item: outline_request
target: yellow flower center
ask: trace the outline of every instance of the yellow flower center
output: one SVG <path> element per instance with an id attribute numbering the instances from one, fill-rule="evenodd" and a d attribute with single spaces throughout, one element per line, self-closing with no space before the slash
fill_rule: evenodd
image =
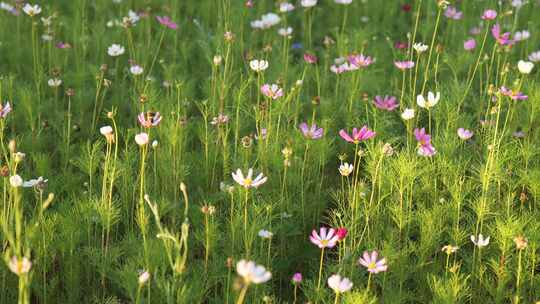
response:
<path id="1" fill-rule="evenodd" d="M 244 181 L 244 185 L 247 186 L 251 186 L 253 181 L 249 178 L 245 178 Z"/>
<path id="2" fill-rule="evenodd" d="M 321 240 L 321 245 L 326 246 L 327 246 L 329 242 L 327 241 L 329 240 Z"/>

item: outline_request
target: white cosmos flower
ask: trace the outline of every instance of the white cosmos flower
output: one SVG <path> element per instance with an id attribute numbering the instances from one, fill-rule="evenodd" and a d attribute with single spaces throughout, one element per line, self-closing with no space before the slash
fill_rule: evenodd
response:
<path id="1" fill-rule="evenodd" d="M 478 237 L 471 235 L 470 238 L 474 245 L 480 248 L 484 247 L 488 245 L 490 241 L 490 237 L 489 236 L 485 238 L 484 237 L 482 234 L 479 234 Z"/>
<path id="2" fill-rule="evenodd" d="M 407 107 L 401 115 L 402 119 L 405 120 L 409 120 L 415 117 L 415 113 L 414 109 L 408 108 Z"/>
<path id="3" fill-rule="evenodd" d="M 331 289 L 336 293 L 343 293 L 349 291 L 353 286 L 353 284 L 348 278 L 344 277 L 343 278 L 338 274 L 334 274 L 328 278 L 328 284 Z"/>
<path id="4" fill-rule="evenodd" d="M 245 177 L 240 169 L 239 169 L 234 173 L 232 173 L 232 176 L 235 181 L 240 185 L 247 189 L 252 187 L 256 188 L 263 184 L 267 181 L 267 177 L 265 177 L 262 172 L 253 179 L 253 170 L 251 167 L 248 171 L 247 177 L 246 175 Z"/>
<path id="5" fill-rule="evenodd" d="M 285 12 L 289 12 L 295 9 L 294 5 L 290 3 L 286 2 L 282 2 L 281 4 L 280 2 L 280 6 L 279 8 L 280 12 L 285 13 Z"/>
<path id="6" fill-rule="evenodd" d="M 8 266 L 10 270 L 14 273 L 19 276 L 27 273 L 31 270 L 32 263 L 28 258 L 24 257 L 23 256 L 20 260 L 15 256 L 14 255 L 10 261 L 9 260 Z"/>
<path id="7" fill-rule="evenodd" d="M 150 273 L 147 271 L 143 271 L 139 274 L 138 281 L 140 285 L 144 285 L 150 278 Z"/>
<path id="8" fill-rule="evenodd" d="M 53 87 L 54 88 L 58 87 L 62 84 L 62 80 L 57 78 L 51 78 L 53 79 L 49 79 L 48 82 L 47 81 L 49 87 Z"/>
<path id="9" fill-rule="evenodd" d="M 423 95 L 418 95 L 417 98 L 417 105 L 423 108 L 430 108 L 434 106 L 439 102 L 440 96 L 440 92 L 438 92 L 435 94 L 432 92 L 428 92 L 428 96 L 427 101 L 425 99 Z"/>
<path id="10" fill-rule="evenodd" d="M 272 276 L 270 272 L 263 266 L 255 264 L 255 262 L 242 259 L 237 263 L 236 270 L 238 274 L 243 278 L 245 284 L 249 285 L 250 283 L 258 284 L 266 282 L 271 279 Z"/>
<path id="11" fill-rule="evenodd" d="M 422 53 L 428 50 L 429 48 L 429 46 L 425 44 L 421 43 L 414 43 L 413 45 L 413 49 L 418 53 Z"/>
<path id="12" fill-rule="evenodd" d="M 147 133 L 146 133 L 143 132 L 136 135 L 135 134 L 135 139 L 136 143 L 140 146 L 144 146 L 144 145 L 148 144 L 149 140 L 149 137 Z"/>
<path id="13" fill-rule="evenodd" d="M 37 5 L 32 5 L 28 3 L 26 3 L 23 8 L 23 11 L 28 15 L 32 17 L 41 13 L 41 11 L 42 11 L 40 6 L 36 4 Z"/>
<path id="14" fill-rule="evenodd" d="M 45 179 L 41 176 L 36 179 L 33 179 L 23 182 L 22 187 L 30 188 L 38 185 L 42 185 L 45 186 L 45 185 L 48 181 L 48 179 Z"/>
<path id="15" fill-rule="evenodd" d="M 113 128 L 111 126 L 107 125 L 108 126 L 104 126 L 100 128 L 100 133 L 105 136 L 111 135 L 113 132 Z"/>
<path id="16" fill-rule="evenodd" d="M 281 19 L 277 14 L 273 13 L 269 13 L 264 15 L 263 16 L 262 14 L 261 19 L 252 21 L 251 23 L 251 27 L 257 29 L 266 29 L 271 27 L 277 24 L 281 21 Z"/>
<path id="17" fill-rule="evenodd" d="M 518 69 L 520 73 L 525 74 L 530 74 L 532 70 L 534 67 L 534 63 L 532 62 L 520 60 L 518 63 Z"/>
<path id="18" fill-rule="evenodd" d="M 10 185 L 15 188 L 20 187 L 23 185 L 23 179 L 18 175 L 14 175 L 9 178 Z"/>
<path id="19" fill-rule="evenodd" d="M 263 229 L 258 232 L 258 236 L 265 239 L 271 239 L 273 237 L 273 233 L 267 230 L 266 230 Z"/>
<path id="20" fill-rule="evenodd" d="M 335 0 L 335 3 L 340 4 L 347 5 L 352 3 L 352 0 Z"/>
<path id="21" fill-rule="evenodd" d="M 132 74 L 138 76 L 136 75 L 141 75 L 144 71 L 144 70 L 141 66 L 137 65 L 134 65 L 130 67 L 130 71 Z"/>
<path id="22" fill-rule="evenodd" d="M 285 36 L 283 37 L 289 36 L 291 35 L 293 31 L 292 27 L 288 27 L 286 28 L 282 28 L 278 29 L 278 34 L 281 36 Z"/>
<path id="23" fill-rule="evenodd" d="M 122 46 L 118 44 L 112 44 L 108 49 L 108 55 L 114 57 L 119 56 L 125 53 L 125 48 Z"/>
<path id="24" fill-rule="evenodd" d="M 339 166 L 339 171 L 341 175 L 346 177 L 350 175 L 353 171 L 353 165 L 345 162 Z"/>
<path id="25" fill-rule="evenodd" d="M 301 6 L 307 8 L 315 6 L 317 4 L 317 0 L 301 0 Z"/>
<path id="26" fill-rule="evenodd" d="M 269 65 L 268 61 L 264 60 L 259 60 L 255 59 L 250 61 L 250 67 L 253 71 L 258 72 L 259 72 L 263 71 L 267 69 Z"/>
<path id="27" fill-rule="evenodd" d="M 540 62 L 540 51 L 538 51 L 531 53 L 528 57 L 528 59 L 532 62 Z"/>
<path id="28" fill-rule="evenodd" d="M 526 30 L 522 30 L 524 31 L 517 31 L 514 35 L 514 37 L 513 37 L 515 41 L 521 41 L 526 40 L 530 38 L 530 32 Z"/>

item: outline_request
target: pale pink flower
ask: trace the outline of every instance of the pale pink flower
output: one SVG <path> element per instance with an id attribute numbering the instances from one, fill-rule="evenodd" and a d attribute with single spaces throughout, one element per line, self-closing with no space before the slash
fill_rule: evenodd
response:
<path id="1" fill-rule="evenodd" d="M 398 69 L 403 70 L 410 69 L 414 67 L 415 65 L 416 64 L 412 61 L 395 61 L 394 64 Z"/>
<path id="2" fill-rule="evenodd" d="M 345 141 L 356 144 L 360 143 L 361 141 L 365 141 L 369 139 L 374 137 L 377 133 L 371 130 L 366 126 L 363 126 L 359 131 L 357 128 L 353 128 L 352 135 L 353 136 L 350 135 L 343 129 L 339 131 L 339 134 Z"/>
<path id="3" fill-rule="evenodd" d="M 264 84 L 261 88 L 261 93 L 267 97 L 272 99 L 275 100 L 283 96 L 283 89 L 281 88 L 276 84 Z"/>
<path id="4" fill-rule="evenodd" d="M 363 256 L 358 260 L 359 264 L 367 268 L 367 271 L 374 274 L 387 271 L 388 266 L 387 266 L 385 257 L 380 260 L 377 260 L 378 256 L 378 252 L 376 251 L 372 251 L 371 254 L 367 251 L 364 251 Z"/>
<path id="5" fill-rule="evenodd" d="M 168 16 L 156 16 L 156 18 L 160 24 L 161 24 L 171 29 L 176 30 L 178 27 L 176 23 L 171 20 Z"/>
<path id="6" fill-rule="evenodd" d="M 331 228 L 321 227 L 318 234 L 316 230 L 311 231 L 313 232 L 312 233 L 309 238 L 312 243 L 322 249 L 325 248 L 331 248 L 335 246 L 339 240 L 339 237 L 334 228 Z"/>

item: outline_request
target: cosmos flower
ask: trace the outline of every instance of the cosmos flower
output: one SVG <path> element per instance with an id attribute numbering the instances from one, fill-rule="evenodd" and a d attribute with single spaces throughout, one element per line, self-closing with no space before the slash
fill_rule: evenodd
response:
<path id="1" fill-rule="evenodd" d="M 292 280 L 293 284 L 300 284 L 302 282 L 303 278 L 302 274 L 298 272 L 296 273 L 292 276 L 291 282 Z"/>
<path id="2" fill-rule="evenodd" d="M 253 169 L 251 168 L 249 169 L 248 170 L 248 174 L 244 178 L 244 176 L 241 170 L 239 169 L 234 173 L 232 173 L 232 176 L 235 181 L 246 189 L 253 188 L 251 187 L 256 188 L 263 184 L 267 181 L 267 177 L 265 177 L 262 172 L 253 179 Z"/>
<path id="3" fill-rule="evenodd" d="M 147 133 L 141 132 L 143 133 L 136 134 L 135 137 L 135 141 L 138 145 L 142 147 L 143 146 L 147 145 L 149 141 L 149 137 Z"/>
<path id="4" fill-rule="evenodd" d="M 316 230 L 313 230 L 309 238 L 312 243 L 322 249 L 327 248 L 333 248 L 337 243 L 339 239 L 339 237 L 336 233 L 336 229 L 332 228 L 321 227 L 318 234 Z"/>
<path id="5" fill-rule="evenodd" d="M 337 229 L 336 233 L 338 237 L 338 241 L 340 241 L 344 239 L 346 237 L 348 233 L 348 229 L 344 227 L 341 227 Z"/>
<path id="6" fill-rule="evenodd" d="M 353 172 L 354 167 L 353 165 L 346 162 L 339 166 L 339 171 L 342 176 L 347 177 Z"/>
<path id="7" fill-rule="evenodd" d="M 336 2 L 334 3 L 345 5 L 351 4 L 352 2 L 352 0 L 333 0 Z"/>
<path id="8" fill-rule="evenodd" d="M 324 130 L 323 128 L 318 128 L 316 124 L 314 123 L 310 126 L 308 126 L 306 122 L 299 124 L 299 128 L 305 138 L 310 139 L 319 139 L 323 136 Z"/>
<path id="9" fill-rule="evenodd" d="M 10 261 L 9 260 L 8 266 L 11 271 L 18 276 L 20 276 L 29 273 L 30 270 L 32 266 L 32 262 L 27 258 L 26 257 L 22 257 L 22 259 L 19 259 L 15 256 L 13 256 Z"/>
<path id="10" fill-rule="evenodd" d="M 9 178 L 10 185 L 15 188 L 21 187 L 23 184 L 23 179 L 18 175 L 14 175 Z"/>
<path id="11" fill-rule="evenodd" d="M 143 112 L 138 115 L 138 121 L 141 125 L 141 126 L 145 128 L 149 128 L 157 126 L 161 122 L 162 118 L 159 112 L 154 112 L 148 111 L 147 113 Z"/>
<path id="12" fill-rule="evenodd" d="M 359 264 L 367 268 L 367 271 L 371 273 L 375 274 L 386 271 L 388 267 L 386 263 L 386 259 L 384 258 L 377 260 L 378 255 L 378 251 L 372 251 L 370 254 L 368 251 L 364 251 L 363 256 L 358 260 Z"/>
<path id="13" fill-rule="evenodd" d="M 538 51 L 531 53 L 528 57 L 528 59 L 532 62 L 540 62 L 540 51 Z"/>
<path id="14" fill-rule="evenodd" d="M 26 3 L 23 8 L 23 11 L 28 15 L 32 17 L 37 15 L 41 13 L 42 10 L 40 6 L 36 4 L 37 5 L 32 5 L 28 3 Z"/>
<path id="15" fill-rule="evenodd" d="M 444 13 L 445 17 L 455 20 L 459 20 L 462 18 L 463 14 L 462 12 L 458 11 L 455 7 L 451 6 L 448 6 Z"/>
<path id="16" fill-rule="evenodd" d="M 442 247 L 441 251 L 445 252 L 448 256 L 449 255 L 456 252 L 459 248 L 458 246 L 454 246 L 449 244 Z"/>
<path id="17" fill-rule="evenodd" d="M 267 29 L 277 24 L 281 21 L 281 19 L 277 14 L 273 13 L 269 13 L 261 16 L 261 19 L 255 20 L 251 22 L 251 27 L 255 29 Z"/>
<path id="18" fill-rule="evenodd" d="M 530 32 L 526 30 L 522 30 L 524 31 L 518 31 L 514 33 L 513 41 L 522 41 L 526 40 L 530 38 Z"/>
<path id="19" fill-rule="evenodd" d="M 214 117 L 210 123 L 210 124 L 215 125 L 223 125 L 228 123 L 229 119 L 228 115 L 222 114 L 224 113 L 219 113 L 218 116 Z"/>
<path id="20" fill-rule="evenodd" d="M 280 12 L 284 13 L 287 12 L 293 11 L 295 9 L 294 5 L 288 2 L 281 2 L 279 8 Z"/>
<path id="21" fill-rule="evenodd" d="M 311 64 L 316 64 L 318 60 L 317 56 L 313 54 L 308 53 L 304 53 L 304 55 L 303 57 L 305 62 Z"/>
<path id="22" fill-rule="evenodd" d="M 513 240 L 515 244 L 517 249 L 519 250 L 523 250 L 523 249 L 527 248 L 528 244 L 528 239 L 521 235 L 515 236 Z"/>
<path id="23" fill-rule="evenodd" d="M 401 115 L 402 119 L 407 121 L 415 117 L 415 113 L 414 109 L 408 108 L 406 108 Z"/>
<path id="24" fill-rule="evenodd" d="M 501 34 L 501 28 L 499 24 L 497 23 L 492 27 L 491 31 L 492 35 L 496 40 L 496 42 L 500 45 L 511 45 L 515 42 L 514 41 L 510 39 L 510 32 L 506 32 Z"/>
<path id="25" fill-rule="evenodd" d="M 415 43 L 413 44 L 413 48 L 418 54 L 426 52 L 429 48 L 429 46 L 420 42 L 421 43 Z"/>
<path id="26" fill-rule="evenodd" d="M 485 10 L 481 18 L 481 19 L 486 20 L 494 20 L 497 16 L 497 12 L 495 10 L 489 9 L 487 10 Z"/>
<path id="27" fill-rule="evenodd" d="M 378 95 L 374 97 L 374 105 L 379 109 L 388 111 L 392 111 L 398 107 L 399 105 L 396 101 L 396 97 L 392 96 L 387 96 L 389 95 L 384 96 L 384 98 Z"/>
<path id="28" fill-rule="evenodd" d="M 407 69 L 410 69 L 414 67 L 415 65 L 416 64 L 412 61 L 395 61 L 394 64 L 397 68 L 403 71 Z"/>
<path id="29" fill-rule="evenodd" d="M 100 128 L 100 132 L 106 139 L 108 143 L 112 143 L 114 140 L 113 132 L 113 128 L 112 127 L 107 125 Z"/>
<path id="30" fill-rule="evenodd" d="M 349 70 L 357 70 L 357 69 L 366 67 L 372 64 L 375 61 L 369 56 L 365 56 L 362 54 L 352 54 L 347 57 L 347 59 L 350 65 Z"/>
<path id="31" fill-rule="evenodd" d="M 143 285 L 148 282 L 148 281 L 150 278 L 150 273 L 147 271 L 141 271 L 138 277 L 138 281 L 139 285 Z"/>
<path id="32" fill-rule="evenodd" d="M 427 102 L 423 95 L 421 95 L 421 94 L 417 96 L 417 104 L 422 108 L 430 108 L 434 106 L 439 102 L 440 98 L 440 91 L 435 94 L 432 92 L 428 92 L 428 95 Z"/>
<path id="33" fill-rule="evenodd" d="M 458 137 L 463 140 L 467 140 L 471 138 L 472 138 L 473 134 L 474 134 L 473 131 L 467 130 L 469 129 L 459 128 L 457 131 Z"/>
<path id="34" fill-rule="evenodd" d="M 48 181 L 48 179 L 45 179 L 41 176 L 36 179 L 32 179 L 23 182 L 22 187 L 29 188 L 36 187 L 40 189 L 41 189 L 45 188 Z"/>
<path id="35" fill-rule="evenodd" d="M 5 119 L 9 113 L 10 113 L 12 109 L 11 106 L 9 102 L 6 102 L 6 104 L 2 106 L 0 103 L 0 119 Z"/>
<path id="36" fill-rule="evenodd" d="M 237 263 L 236 268 L 237 273 L 243 278 L 245 284 L 248 285 L 252 283 L 255 284 L 259 284 L 264 283 L 270 280 L 272 276 L 270 272 L 266 270 L 266 268 L 260 265 L 255 264 L 255 262 L 242 259 Z"/>
<path id="37" fill-rule="evenodd" d="M 263 71 L 267 69 L 269 65 L 268 61 L 264 60 L 259 60 L 255 59 L 250 61 L 250 67 L 253 71 L 258 72 L 259 72 Z"/>
<path id="38" fill-rule="evenodd" d="M 132 65 L 130 68 L 131 75 L 132 74 L 136 76 L 141 75 L 144 71 L 144 70 L 141 66 L 137 65 Z"/>
<path id="39" fill-rule="evenodd" d="M 291 35 L 293 31 L 292 27 L 285 27 L 287 28 L 282 28 L 278 29 L 278 33 L 280 36 L 287 37 L 291 36 Z"/>
<path id="40" fill-rule="evenodd" d="M 112 57 L 116 57 L 121 55 L 125 53 L 125 48 L 122 46 L 118 44 L 112 44 L 108 49 L 107 54 Z"/>
<path id="41" fill-rule="evenodd" d="M 267 230 L 266 230 L 263 229 L 258 232 L 258 236 L 264 239 L 271 239 L 273 237 L 273 233 Z"/>
<path id="42" fill-rule="evenodd" d="M 524 100 L 528 99 L 528 96 L 523 94 L 523 93 L 518 91 L 514 91 L 509 89 L 504 86 L 502 86 L 499 91 L 502 95 L 509 97 L 513 100 Z"/>
<path id="43" fill-rule="evenodd" d="M 62 80 L 57 78 L 52 78 L 50 79 L 49 79 L 47 83 L 49 87 L 55 88 L 60 86 L 62 84 Z"/>
<path id="44" fill-rule="evenodd" d="M 481 234 L 479 234 L 478 237 L 471 235 L 470 238 L 473 244 L 478 247 L 480 248 L 484 247 L 488 245 L 490 241 L 490 237 L 484 238 L 485 237 Z"/>
<path id="45" fill-rule="evenodd" d="M 174 22 L 167 16 L 156 16 L 156 18 L 160 24 L 164 25 L 165 26 L 170 29 L 176 30 L 178 27 L 178 25 Z"/>
<path id="46" fill-rule="evenodd" d="M 427 134 L 426 133 L 424 128 L 420 129 L 416 128 L 415 130 L 414 128 L 414 134 L 417 141 L 419 145 L 418 148 L 418 154 L 424 156 L 430 157 L 436 154 L 436 149 L 432 146 L 431 141 L 431 136 Z"/>
<path id="47" fill-rule="evenodd" d="M 275 100 L 283 96 L 283 89 L 281 88 L 276 84 L 264 84 L 261 88 L 261 93 L 265 96 L 271 99 Z"/>
<path id="48" fill-rule="evenodd" d="M 518 63 L 518 69 L 520 73 L 525 74 L 530 74 L 533 68 L 534 68 L 534 64 L 533 62 L 520 60 Z"/>
<path id="49" fill-rule="evenodd" d="M 472 50 L 476 48 L 476 43 L 475 39 L 471 39 L 473 38 L 466 40 L 464 43 L 464 49 L 468 51 Z"/>
<path id="50" fill-rule="evenodd" d="M 353 286 L 353 284 L 348 278 L 344 277 L 343 278 L 338 274 L 334 274 L 328 278 L 328 284 L 331 289 L 337 294 L 342 293 L 349 291 Z"/>
<path id="51" fill-rule="evenodd" d="M 302 7 L 307 8 L 308 8 L 312 7 L 316 5 L 318 1 L 316 0 L 301 0 L 301 2 L 300 2 Z"/>
<path id="52" fill-rule="evenodd" d="M 374 137 L 377 133 L 371 130 L 366 126 L 363 126 L 359 131 L 357 128 L 353 128 L 352 135 L 352 137 L 343 129 L 339 131 L 339 134 L 345 141 L 356 144 Z"/>

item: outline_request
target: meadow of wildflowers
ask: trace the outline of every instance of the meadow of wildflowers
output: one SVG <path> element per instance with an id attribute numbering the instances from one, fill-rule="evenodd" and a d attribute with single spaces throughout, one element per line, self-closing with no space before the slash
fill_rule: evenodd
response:
<path id="1" fill-rule="evenodd" d="M 3 262 L 0 268 L 0 303 L 352 303 L 540 303 L 540 1 L 536 0 L 159 0 L 42 1 L 0 0 L 0 166 L 1 184 L 0 235 Z"/>

